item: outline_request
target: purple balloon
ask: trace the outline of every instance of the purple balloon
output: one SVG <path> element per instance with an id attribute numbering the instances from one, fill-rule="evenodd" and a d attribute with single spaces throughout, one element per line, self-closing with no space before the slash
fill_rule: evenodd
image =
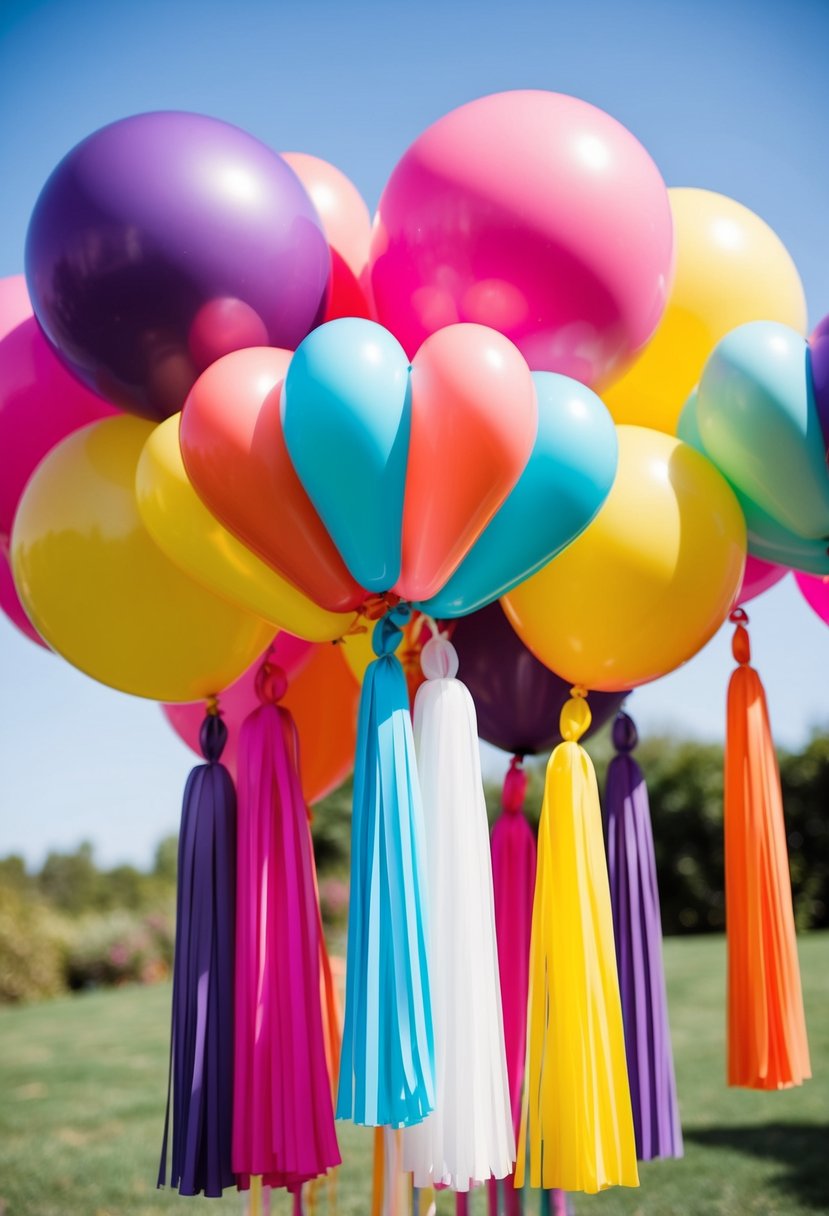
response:
<path id="1" fill-rule="evenodd" d="M 816 406 L 825 446 L 829 451 L 829 315 L 817 325 L 809 340 L 810 359 Z"/>
<path id="2" fill-rule="evenodd" d="M 561 710 L 569 698 L 571 685 L 539 662 L 523 644 L 509 623 L 498 601 L 456 621 L 451 638 L 459 657 L 459 677 L 468 687 L 475 703 L 480 737 L 505 751 L 520 755 L 548 752 L 562 740 L 558 730 Z M 598 729 L 617 712 L 628 693 L 591 692 L 588 699 L 592 715 L 592 726 L 586 737 Z"/>
<path id="3" fill-rule="evenodd" d="M 37 200 L 26 238 L 26 277 L 35 315 L 62 359 L 82 381 L 124 409 L 152 419 L 162 419 L 180 409 L 192 384 L 207 364 L 235 349 L 266 344 L 292 350 L 323 319 L 330 274 L 330 252 L 317 213 L 298 177 L 282 158 L 248 133 L 216 119 L 188 113 L 158 112 L 129 117 L 100 129 L 73 148 L 52 173 Z"/>

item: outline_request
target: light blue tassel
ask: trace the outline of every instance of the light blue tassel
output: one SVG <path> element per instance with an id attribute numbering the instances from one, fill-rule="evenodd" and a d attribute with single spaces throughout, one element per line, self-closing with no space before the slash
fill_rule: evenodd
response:
<path id="1" fill-rule="evenodd" d="M 428 935 L 422 811 L 405 675 L 394 653 L 403 636 L 400 628 L 411 614 L 407 605 L 399 605 L 376 624 L 372 640 L 377 659 L 367 668 L 361 696 L 355 766 L 345 1016 L 336 1115 L 362 1125 L 402 1127 L 419 1123 L 434 1107 L 434 1048 L 427 954 Z"/>

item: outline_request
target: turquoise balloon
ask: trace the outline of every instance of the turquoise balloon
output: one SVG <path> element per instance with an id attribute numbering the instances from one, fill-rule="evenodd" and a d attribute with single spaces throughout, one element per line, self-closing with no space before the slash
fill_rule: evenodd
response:
<path id="1" fill-rule="evenodd" d="M 583 384 L 558 373 L 534 372 L 538 404 L 538 430 L 533 450 L 519 481 L 449 581 L 438 594 L 418 607 L 438 618 L 455 618 L 475 611 L 503 595 L 547 564 L 586 528 L 605 501 L 615 478 L 618 456 L 616 429 L 610 414 L 598 396 Z"/>
<path id="2" fill-rule="evenodd" d="M 696 422 L 706 453 L 731 484 L 760 509 L 787 530 L 804 539 L 815 540 L 829 536 L 829 475 L 826 464 L 826 450 L 815 401 L 806 339 L 789 327 L 773 322 L 754 322 L 738 327 L 719 342 L 706 363 L 697 392 Z"/>
<path id="3" fill-rule="evenodd" d="M 283 432 L 290 458 L 303 485 L 353 577 L 371 592 L 384 592 L 393 586 L 400 576 L 402 521 L 411 418 L 408 359 L 401 345 L 386 329 L 368 320 L 344 317 L 321 326 L 304 339 L 291 360 L 282 395 Z"/>
<path id="4" fill-rule="evenodd" d="M 731 483 L 746 520 L 749 552 L 754 556 L 773 563 L 816 574 L 829 575 L 829 554 L 825 540 L 804 539 L 789 530 L 761 508 Z M 710 459 L 700 434 L 697 419 L 697 392 L 693 391 L 684 407 L 677 428 L 678 437 Z"/>

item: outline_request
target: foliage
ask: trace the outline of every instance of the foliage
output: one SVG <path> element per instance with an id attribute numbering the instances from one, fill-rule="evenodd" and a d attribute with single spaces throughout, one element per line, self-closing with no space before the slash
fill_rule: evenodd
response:
<path id="1" fill-rule="evenodd" d="M 6 1003 L 32 1000 L 55 995 L 65 987 L 63 942 L 48 911 L 38 903 L 26 897 L 26 893 L 9 885 L 0 886 L 0 1002 Z"/>

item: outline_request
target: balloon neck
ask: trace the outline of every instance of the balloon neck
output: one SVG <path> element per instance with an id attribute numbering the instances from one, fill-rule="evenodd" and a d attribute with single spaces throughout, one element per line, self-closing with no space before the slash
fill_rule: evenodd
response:
<path id="1" fill-rule="evenodd" d="M 287 677 L 282 667 L 272 661 L 271 650 L 269 650 L 257 672 L 255 680 L 255 690 L 259 701 L 263 704 L 275 704 L 279 702 L 287 690 L 288 684 Z"/>
<path id="2" fill-rule="evenodd" d="M 409 620 L 411 615 L 411 608 L 409 604 L 401 601 L 394 606 L 387 608 L 384 614 L 375 624 L 372 636 L 372 647 L 377 658 L 394 655 L 404 637 L 403 628 Z"/>
<path id="3" fill-rule="evenodd" d="M 750 664 L 751 656 L 750 640 L 746 627 L 750 621 L 743 608 L 738 608 L 730 614 L 729 621 L 737 626 L 732 641 L 732 653 L 734 658 L 741 667 Z"/>
<path id="4" fill-rule="evenodd" d="M 361 615 L 370 621 L 376 621 L 380 619 L 403 602 L 394 592 L 384 592 L 382 593 L 367 595 L 361 610 Z"/>
<path id="5" fill-rule="evenodd" d="M 587 700 L 587 689 L 582 686 L 576 685 L 570 689 L 571 696 L 562 709 L 559 729 L 562 739 L 568 742 L 578 742 L 589 728 L 592 720 L 592 716 Z"/>
<path id="6" fill-rule="evenodd" d="M 525 802 L 528 780 L 526 772 L 523 767 L 523 757 L 516 755 L 511 760 L 510 767 L 505 776 L 502 794 L 502 810 L 508 815 L 518 815 L 522 810 Z"/>
<path id="7" fill-rule="evenodd" d="M 614 748 L 618 753 L 625 754 L 631 753 L 638 744 L 638 733 L 634 722 L 628 714 L 620 710 L 617 714 L 613 728 L 612 736 Z"/>

